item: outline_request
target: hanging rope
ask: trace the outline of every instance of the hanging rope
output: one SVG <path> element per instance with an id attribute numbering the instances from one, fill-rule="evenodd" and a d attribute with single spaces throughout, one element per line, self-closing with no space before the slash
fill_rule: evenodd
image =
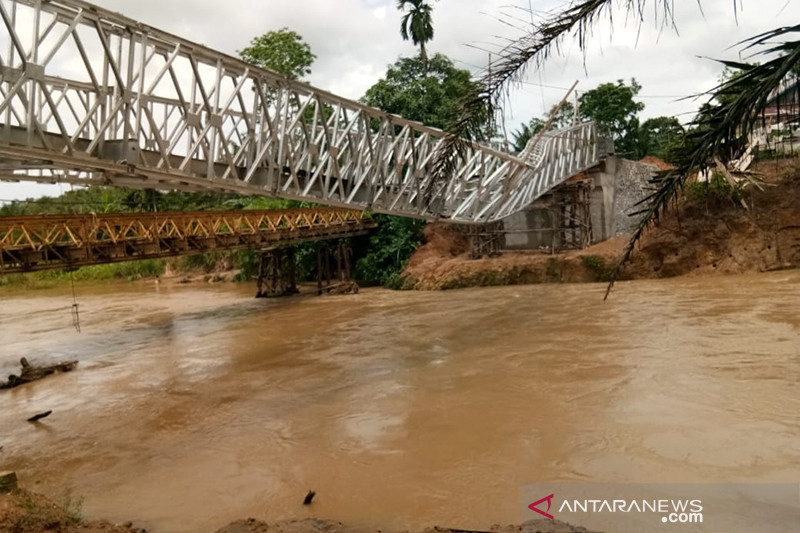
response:
<path id="1" fill-rule="evenodd" d="M 79 311 L 79 305 L 77 301 L 75 288 L 74 281 L 74 277 L 72 272 L 70 272 L 71 290 L 72 288 L 73 303 L 71 309 L 73 325 L 77 332 L 79 333 L 81 332 Z"/>

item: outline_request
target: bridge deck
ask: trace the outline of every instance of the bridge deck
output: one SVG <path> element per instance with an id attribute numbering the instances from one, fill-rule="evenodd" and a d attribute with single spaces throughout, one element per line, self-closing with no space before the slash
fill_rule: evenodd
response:
<path id="1" fill-rule="evenodd" d="M 363 212 L 340 208 L 309 208 L 308 209 L 182 212 L 70 215 L 52 215 L 0 217 L 0 274 L 78 267 L 96 264 L 197 254 L 219 251 L 269 248 L 278 245 L 361 235 L 376 227 L 371 218 Z"/>

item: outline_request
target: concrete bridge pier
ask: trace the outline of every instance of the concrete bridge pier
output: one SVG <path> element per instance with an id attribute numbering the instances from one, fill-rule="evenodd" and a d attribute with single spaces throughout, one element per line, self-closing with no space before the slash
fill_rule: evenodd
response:
<path id="1" fill-rule="evenodd" d="M 590 209 L 591 231 L 591 243 L 593 244 L 604 241 L 615 236 L 616 232 L 616 216 L 615 207 L 618 158 L 613 156 L 604 159 L 599 165 L 588 172 L 592 182 Z"/>
<path id="2" fill-rule="evenodd" d="M 568 179 L 541 197 L 524 210 L 502 220 L 496 241 L 503 241 L 503 251 L 521 251 L 532 250 L 553 252 L 574 249 L 580 249 L 631 232 L 639 220 L 629 215 L 638 209 L 636 204 L 649 194 L 649 181 L 658 169 L 648 164 L 628 160 L 610 154 L 594 167 Z M 489 225 L 483 225 L 478 233 L 486 233 Z M 476 256 L 484 255 L 481 250 L 473 247 Z"/>

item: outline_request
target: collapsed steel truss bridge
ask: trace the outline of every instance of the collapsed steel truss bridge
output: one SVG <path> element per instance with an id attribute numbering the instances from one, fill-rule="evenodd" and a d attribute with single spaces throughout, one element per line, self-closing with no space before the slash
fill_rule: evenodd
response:
<path id="1" fill-rule="evenodd" d="M 311 201 L 315 203 L 431 219 L 443 218 L 465 223 L 483 223 L 497 220 L 518 211 L 567 178 L 598 163 L 600 155 L 594 125 L 587 123 L 543 137 L 518 156 L 471 142 L 457 170 L 446 182 L 434 182 L 430 166 L 447 134 L 253 66 L 237 59 L 80 0 L 0 0 L 0 180 L 96 184 L 171 190 L 213 190 Z"/>
<path id="2" fill-rule="evenodd" d="M 0 274 L 67 268 L 116 262 L 199 254 L 218 251 L 269 248 L 287 244 L 354 236 L 366 233 L 376 225 L 365 212 L 333 207 L 305 209 L 181 212 L 69 215 L 29 215 L 0 217 Z"/>

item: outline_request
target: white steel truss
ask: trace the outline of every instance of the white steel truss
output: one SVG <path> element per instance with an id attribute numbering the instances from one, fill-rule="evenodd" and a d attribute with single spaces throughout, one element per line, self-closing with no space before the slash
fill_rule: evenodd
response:
<path id="1" fill-rule="evenodd" d="M 590 123 L 550 134 L 519 157 L 471 142 L 456 171 L 444 184 L 432 184 L 431 164 L 446 134 L 442 131 L 403 119 L 282 76 L 79 0 L 0 0 L 0 95 L 0 180 L 58 182 L 178 190 L 214 190 L 286 198 L 428 219 L 443 218 L 466 223 L 488 223 L 518 211 L 567 178 L 600 162 L 595 127 Z"/>

